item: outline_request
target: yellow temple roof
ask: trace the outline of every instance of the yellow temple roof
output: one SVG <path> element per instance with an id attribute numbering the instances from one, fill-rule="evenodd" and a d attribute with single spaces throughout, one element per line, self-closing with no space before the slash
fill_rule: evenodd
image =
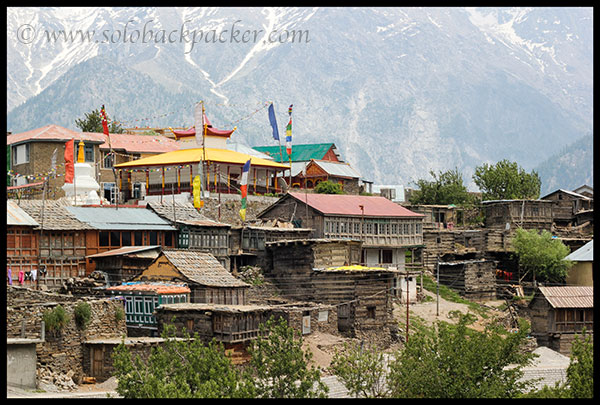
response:
<path id="1" fill-rule="evenodd" d="M 138 168 L 150 166 L 174 166 L 184 164 L 197 163 L 203 160 L 203 148 L 195 148 L 193 149 L 185 149 L 168 152 L 115 165 L 115 168 L 119 169 Z M 244 165 L 248 159 L 251 159 L 251 166 L 256 167 L 274 168 L 280 170 L 287 170 L 291 166 L 237 152 L 225 149 L 209 148 L 205 148 L 206 161 L 221 163 Z"/>

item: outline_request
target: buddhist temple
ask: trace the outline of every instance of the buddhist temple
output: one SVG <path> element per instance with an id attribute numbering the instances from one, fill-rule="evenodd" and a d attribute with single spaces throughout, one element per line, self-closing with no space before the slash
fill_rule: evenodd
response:
<path id="1" fill-rule="evenodd" d="M 193 180 L 200 172 L 200 165 L 205 161 L 202 186 L 204 193 L 238 193 L 244 164 L 250 159 L 251 163 L 248 179 L 248 194 L 281 193 L 284 186 L 276 175 L 290 169 L 288 165 L 227 149 L 227 141 L 237 128 L 222 130 L 214 128 L 204 114 L 204 127 L 201 133 L 197 135 L 195 127 L 184 130 L 171 130 L 179 147 L 177 150 L 160 154 L 115 165 L 116 169 L 122 174 L 134 171 L 146 172 L 146 196 L 193 193 Z M 121 189 L 126 189 L 131 186 L 123 181 Z M 131 176 L 119 176 L 124 179 Z"/>

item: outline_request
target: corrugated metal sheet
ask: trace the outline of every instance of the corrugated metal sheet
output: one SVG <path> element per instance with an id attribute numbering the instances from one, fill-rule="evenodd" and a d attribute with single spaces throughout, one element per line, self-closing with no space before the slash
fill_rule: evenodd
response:
<path id="1" fill-rule="evenodd" d="M 152 246 L 128 246 L 116 249 L 111 250 L 104 252 L 86 256 L 87 258 L 108 257 L 112 256 L 129 255 L 134 255 L 144 253 L 143 257 L 158 257 L 161 246 L 158 245 Z M 152 255 L 147 254 L 149 250 L 156 250 L 156 254 Z"/>
<path id="2" fill-rule="evenodd" d="M 353 178 L 360 178 L 360 174 L 347 163 L 334 162 L 322 160 L 315 160 L 312 162 L 320 167 L 329 174 L 335 176 Z"/>
<path id="3" fill-rule="evenodd" d="M 99 230 L 177 230 L 169 222 L 159 216 L 155 213 L 143 207 L 137 208 L 93 207 L 79 207 L 72 206 L 65 208 L 79 220 Z"/>
<path id="4" fill-rule="evenodd" d="M 383 197 L 352 195 L 314 194 L 309 194 L 290 192 L 289 195 L 302 202 L 307 202 L 309 206 L 324 214 L 330 215 L 334 214 L 341 215 L 362 216 L 363 212 L 359 206 L 364 206 L 364 217 L 423 217 L 423 215 L 411 211 Z"/>
<path id="5" fill-rule="evenodd" d="M 539 290 L 548 301 L 553 308 L 593 308 L 593 287 L 583 286 L 559 286 L 555 287 L 539 287 Z"/>
<path id="6" fill-rule="evenodd" d="M 36 221 L 13 201 L 7 200 L 7 225 L 28 226 L 36 227 L 40 224 Z"/>
<path id="7" fill-rule="evenodd" d="M 564 258 L 564 260 L 574 261 L 578 262 L 587 261 L 593 261 L 593 240 L 590 241 Z"/>

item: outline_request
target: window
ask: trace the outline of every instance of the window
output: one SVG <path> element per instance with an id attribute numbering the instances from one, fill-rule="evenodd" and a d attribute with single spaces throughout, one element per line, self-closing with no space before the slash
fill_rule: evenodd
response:
<path id="1" fill-rule="evenodd" d="M 110 234 L 110 245 L 113 246 L 120 246 L 120 233 L 117 231 L 111 231 Z"/>
<path id="2" fill-rule="evenodd" d="M 13 159 L 13 165 L 17 165 L 27 163 L 29 162 L 30 147 L 29 143 L 25 143 L 27 144 L 17 145 L 19 146 L 14 146 L 12 151 Z"/>
<path id="3" fill-rule="evenodd" d="M 157 245 L 158 243 L 158 236 L 157 231 L 150 231 L 149 236 L 149 245 Z"/>
<path id="4" fill-rule="evenodd" d="M 142 232 L 140 231 L 135 231 L 134 234 L 134 245 L 137 246 L 142 246 L 143 244 Z"/>
<path id="5" fill-rule="evenodd" d="M 87 162 L 94 162 L 94 152 L 93 145 L 85 144 L 84 142 L 84 161 Z M 79 155 L 79 144 L 75 142 L 75 154 L 74 158 L 77 162 L 77 159 Z"/>
<path id="6" fill-rule="evenodd" d="M 103 151 L 102 154 L 102 168 L 109 169 L 113 168 L 114 164 L 114 157 L 115 155 L 109 151 Z"/>
<path id="7" fill-rule="evenodd" d="M 122 242 L 122 246 L 131 246 L 131 232 L 126 231 L 121 233 Z"/>
<path id="8" fill-rule="evenodd" d="M 381 252 L 381 263 L 386 263 L 390 264 L 393 263 L 393 251 L 390 249 L 383 249 L 379 252 Z"/>
<path id="9" fill-rule="evenodd" d="M 105 231 L 100 231 L 99 234 L 99 246 L 109 246 L 109 233 Z"/>
<path id="10" fill-rule="evenodd" d="M 164 240 L 165 238 L 164 246 L 168 246 L 168 247 L 172 246 L 172 233 L 170 232 L 168 232 L 164 234 Z"/>
<path id="11" fill-rule="evenodd" d="M 367 318 L 371 319 L 375 319 L 375 306 L 367 306 Z"/>

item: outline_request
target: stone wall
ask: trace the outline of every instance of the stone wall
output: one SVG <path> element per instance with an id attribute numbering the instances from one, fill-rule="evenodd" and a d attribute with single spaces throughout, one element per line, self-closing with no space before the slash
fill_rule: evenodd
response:
<path id="1" fill-rule="evenodd" d="M 7 286 L 7 337 L 23 337 L 33 339 L 42 338 L 41 325 L 44 311 L 53 309 L 60 304 L 65 310 L 69 317 L 69 321 L 63 330 L 57 333 L 45 333 L 45 343 L 38 343 L 36 349 L 37 354 L 38 376 L 45 368 L 56 374 L 70 374 L 75 382 L 79 383 L 84 375 L 83 368 L 83 344 L 86 340 L 96 338 L 119 338 L 126 335 L 126 325 L 124 315 L 119 321 L 116 314 L 119 308 L 123 309 L 122 301 L 113 299 L 85 299 L 33 290 L 21 287 Z M 75 324 L 74 309 L 76 304 L 83 301 L 88 302 L 91 307 L 92 317 L 86 328 L 82 330 Z"/>

